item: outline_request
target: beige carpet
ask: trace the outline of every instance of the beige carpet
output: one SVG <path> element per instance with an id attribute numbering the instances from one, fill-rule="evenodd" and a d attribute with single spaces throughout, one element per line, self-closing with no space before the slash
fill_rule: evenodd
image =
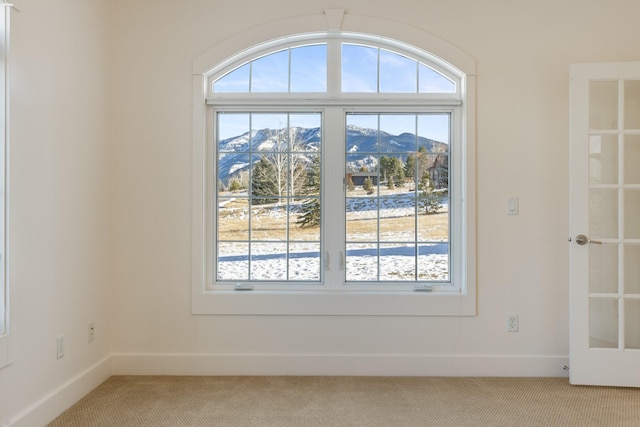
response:
<path id="1" fill-rule="evenodd" d="M 571 386 L 566 379 L 558 378 L 344 377 L 182 377 L 160 376 L 115 376 L 105 382 L 50 424 L 54 426 L 233 426 L 280 427 L 328 426 L 337 427 L 360 426 L 640 426 L 640 389 Z"/>

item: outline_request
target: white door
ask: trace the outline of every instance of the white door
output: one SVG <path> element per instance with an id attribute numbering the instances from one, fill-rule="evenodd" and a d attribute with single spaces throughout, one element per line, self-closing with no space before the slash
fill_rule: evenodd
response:
<path id="1" fill-rule="evenodd" d="M 640 387 L 640 62 L 599 64 L 576 64 L 571 67 L 570 186 L 570 383 L 577 384 L 627 386 Z"/>

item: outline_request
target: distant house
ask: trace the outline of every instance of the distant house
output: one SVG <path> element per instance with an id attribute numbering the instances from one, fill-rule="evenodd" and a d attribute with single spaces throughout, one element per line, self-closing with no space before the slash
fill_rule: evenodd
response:
<path id="1" fill-rule="evenodd" d="M 356 186 L 363 186 L 367 177 L 371 180 L 373 185 L 378 185 L 378 176 L 377 172 L 352 172 L 347 174 L 347 183 L 352 182 Z"/>

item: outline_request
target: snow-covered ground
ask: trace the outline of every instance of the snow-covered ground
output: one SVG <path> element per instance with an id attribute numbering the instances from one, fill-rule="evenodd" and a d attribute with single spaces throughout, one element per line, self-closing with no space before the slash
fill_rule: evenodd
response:
<path id="1" fill-rule="evenodd" d="M 361 243 L 348 244 L 346 255 L 346 281 L 411 281 L 415 279 L 417 268 L 418 280 L 448 281 L 449 263 L 449 248 L 447 242 L 442 243 L 422 243 L 417 246 L 418 256 L 415 257 L 416 245 L 408 243 L 388 243 L 377 245 Z M 218 280 L 228 281 L 255 280 L 286 280 L 319 281 L 321 268 L 320 261 L 320 245 L 316 242 L 298 242 L 286 244 L 281 242 L 265 243 L 253 243 L 251 250 L 252 257 L 250 265 L 251 273 L 249 278 L 248 245 L 243 243 L 220 243 L 218 258 Z M 406 197 L 380 198 L 380 217 L 401 217 L 413 215 L 412 201 Z M 375 218 L 378 212 L 375 208 L 374 199 L 366 198 L 348 198 L 347 219 L 364 219 Z M 261 215 L 270 216 L 286 215 L 286 209 L 263 209 Z M 247 217 L 248 213 L 245 209 L 238 209 L 233 215 L 239 218 Z M 407 241 L 399 229 L 397 241 Z M 385 233 L 385 239 L 392 242 L 394 238 Z"/>

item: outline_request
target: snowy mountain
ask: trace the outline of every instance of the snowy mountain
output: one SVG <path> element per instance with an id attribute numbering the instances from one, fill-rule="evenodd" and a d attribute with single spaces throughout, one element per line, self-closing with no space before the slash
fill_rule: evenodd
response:
<path id="1" fill-rule="evenodd" d="M 218 147 L 218 177 L 225 185 L 229 183 L 230 179 L 248 171 L 252 164 L 258 161 L 261 154 L 278 151 L 278 145 L 284 142 L 286 130 L 282 129 L 263 129 L 254 132 L 253 137 L 248 133 L 220 141 Z M 393 135 L 372 129 L 361 128 L 354 126 L 347 126 L 347 169 L 357 171 L 363 166 L 371 169 L 377 167 L 379 155 L 390 155 L 394 153 L 404 161 L 410 153 L 416 152 L 416 135 L 408 133 Z M 293 151 L 314 153 L 318 151 L 322 140 L 320 128 L 290 128 L 290 140 L 299 146 Z M 449 150 L 447 144 L 418 136 L 417 143 L 419 148 L 424 147 L 429 153 L 445 153 Z M 254 154 L 250 160 L 250 152 Z"/>

